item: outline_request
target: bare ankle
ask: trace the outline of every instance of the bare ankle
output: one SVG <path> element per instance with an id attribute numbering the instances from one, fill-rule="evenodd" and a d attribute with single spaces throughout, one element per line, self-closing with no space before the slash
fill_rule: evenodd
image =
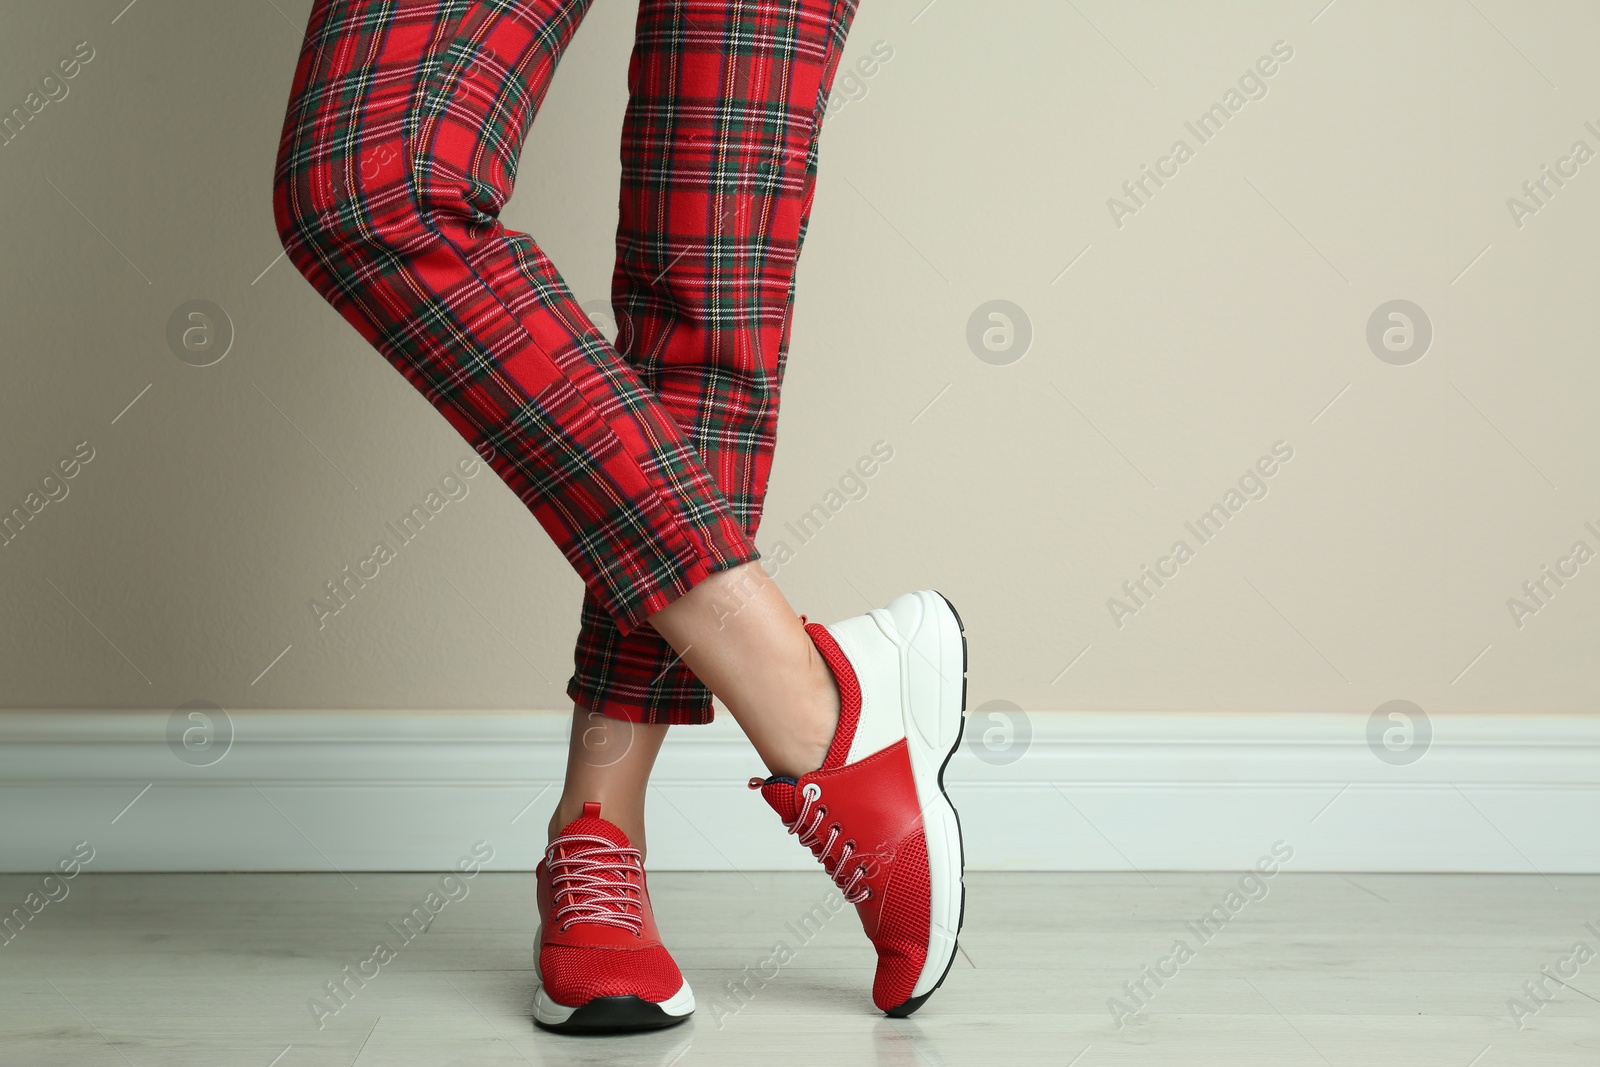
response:
<path id="1" fill-rule="evenodd" d="M 820 731 L 820 748 L 817 754 L 817 763 L 819 767 L 833 741 L 841 715 L 841 697 L 840 690 L 832 669 L 814 647 L 812 653 L 814 668 L 821 677 L 821 712 L 819 721 Z"/>
<path id="2" fill-rule="evenodd" d="M 809 698 L 804 705 L 805 713 L 797 718 L 791 742 L 776 754 L 769 768 L 773 774 L 796 779 L 822 766 L 834 737 L 840 717 L 840 696 L 838 686 L 831 669 L 813 647 L 811 654 L 812 684 Z"/>

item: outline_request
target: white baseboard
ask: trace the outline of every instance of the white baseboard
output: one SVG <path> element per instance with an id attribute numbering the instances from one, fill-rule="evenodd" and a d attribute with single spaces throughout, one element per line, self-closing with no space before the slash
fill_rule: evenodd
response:
<path id="1" fill-rule="evenodd" d="M 1015 761 L 1001 767 L 979 759 L 971 736 L 950 764 L 946 785 L 961 814 L 970 870 L 1225 870 L 1246 868 L 1280 839 L 1295 849 L 1289 870 L 1600 873 L 1600 716 L 1436 716 L 1431 746 L 1417 763 L 1393 767 L 1367 748 L 1365 717 L 1305 713 L 1275 715 L 1030 713 L 1031 740 Z M 564 765 L 568 716 L 488 713 L 233 713 L 233 746 L 213 766 L 192 767 L 169 750 L 167 713 L 0 712 L 0 871 L 43 871 L 83 839 L 94 845 L 93 871 L 341 871 L 446 869 L 480 838 L 495 846 L 497 869 L 531 869 L 539 856 Z M 659 870 L 812 869 L 814 865 L 745 782 L 762 768 L 737 728 L 724 717 L 710 726 L 674 730 L 657 766 L 649 820 L 651 867 Z"/>

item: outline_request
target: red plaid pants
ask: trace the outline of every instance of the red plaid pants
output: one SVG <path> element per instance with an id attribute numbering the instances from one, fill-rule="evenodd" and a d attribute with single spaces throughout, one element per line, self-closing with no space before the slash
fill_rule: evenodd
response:
<path id="1" fill-rule="evenodd" d="M 523 142 L 558 62 L 592 0 L 315 0 L 296 71 L 275 171 L 274 216 L 288 257 L 315 288 L 437 408 L 531 510 L 587 585 L 569 695 L 592 711 L 638 722 L 700 723 L 711 719 L 711 695 L 646 620 L 711 573 L 758 559 L 754 541 L 770 471 L 798 259 L 813 198 L 819 127 L 857 0 L 641 0 L 630 66 L 612 302 L 620 332 L 613 347 L 579 307 L 557 269 L 529 236 L 506 229 L 496 217 L 511 193 Z"/>

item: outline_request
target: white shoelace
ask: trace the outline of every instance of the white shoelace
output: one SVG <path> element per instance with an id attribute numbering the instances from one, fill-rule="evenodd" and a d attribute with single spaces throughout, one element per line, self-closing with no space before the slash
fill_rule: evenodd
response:
<path id="1" fill-rule="evenodd" d="M 820 804 L 821 788 L 816 782 L 809 782 L 801 790 L 802 803 L 794 821 L 786 824 L 788 832 L 797 836 L 797 840 L 814 854 L 827 870 L 826 861 L 843 830 L 838 823 L 829 824 L 826 839 L 820 839 L 820 831 L 826 818 L 828 809 Z M 841 890 L 847 902 L 858 903 L 871 897 L 870 887 L 861 884 L 867 874 L 867 863 L 857 862 L 847 877 L 845 872 L 848 860 L 856 851 L 856 842 L 845 840 L 832 869 L 827 872 Z"/>
<path id="2" fill-rule="evenodd" d="M 573 835 L 560 838 L 547 849 L 546 860 L 551 879 L 552 895 L 556 905 L 553 919 L 564 933 L 572 923 L 582 921 L 618 927 L 638 935 L 642 929 L 643 915 L 639 883 L 629 880 L 630 872 L 642 875 L 641 854 L 638 849 L 621 847 L 609 839 L 598 835 Z M 566 851 L 564 855 L 557 855 L 558 847 Z"/>

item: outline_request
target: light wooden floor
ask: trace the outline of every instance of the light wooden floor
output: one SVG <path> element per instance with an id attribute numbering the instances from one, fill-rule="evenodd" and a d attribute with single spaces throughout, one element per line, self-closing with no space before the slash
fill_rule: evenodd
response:
<path id="1" fill-rule="evenodd" d="M 558 1064 L 693 1065 L 702 1064 L 1049 1065 L 1429 1065 L 1464 1066 L 1600 1064 L 1600 959 L 1593 960 L 1519 1031 L 1506 1005 L 1539 970 L 1566 957 L 1579 940 L 1599 948 L 1600 877 L 1279 875 L 1204 945 L 1185 925 L 1222 901 L 1238 876 L 1219 874 L 1084 875 L 970 874 L 963 950 L 942 990 L 911 1020 L 889 1021 L 869 1003 L 872 957 L 851 911 L 840 912 L 807 942 L 792 929 L 831 885 L 819 874 L 664 874 L 651 878 L 661 925 L 701 1004 L 695 1018 L 674 1030 L 627 1038 L 563 1038 L 534 1030 L 530 1020 L 532 875 L 485 872 L 407 945 L 384 925 L 424 901 L 436 875 L 84 875 L 0 949 L 0 1063 L 8 1067 L 215 1067 Z M 399 952 L 319 1031 L 308 1003 L 341 968 L 366 958 L 379 939 Z M 1197 952 L 1124 1027 L 1117 1027 L 1106 1003 L 1182 938 Z M 780 940 L 796 950 L 793 960 L 742 1005 L 719 989 L 746 969 L 758 974 Z M 39 878 L 3 876 L 0 903 L 20 904 Z"/>

